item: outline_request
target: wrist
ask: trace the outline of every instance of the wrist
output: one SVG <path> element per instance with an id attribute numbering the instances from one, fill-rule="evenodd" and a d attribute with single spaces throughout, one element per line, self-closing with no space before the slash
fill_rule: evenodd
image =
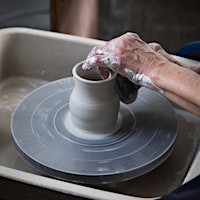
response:
<path id="1" fill-rule="evenodd" d="M 158 63 L 153 67 L 149 70 L 147 75 L 157 87 L 162 88 L 160 89 L 165 89 L 163 88 L 165 84 L 163 86 L 163 82 L 165 82 L 166 77 L 173 76 L 173 71 L 176 67 L 177 65 L 166 60 L 164 61 L 163 61 L 159 63 Z"/>

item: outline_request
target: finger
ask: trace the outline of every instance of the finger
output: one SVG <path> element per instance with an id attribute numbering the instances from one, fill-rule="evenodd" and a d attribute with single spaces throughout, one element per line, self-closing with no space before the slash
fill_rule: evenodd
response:
<path id="1" fill-rule="evenodd" d="M 102 55 L 103 53 L 103 47 L 101 46 L 98 46 L 94 47 L 88 55 L 87 57 L 89 57 L 97 55 Z"/>
<path id="2" fill-rule="evenodd" d="M 120 100 L 125 103 L 128 104 L 132 102 L 137 98 L 138 90 L 141 87 L 137 85 L 136 85 L 126 78 L 118 74 L 117 77 L 116 81 L 117 85 L 117 89 Z"/>
<path id="3" fill-rule="evenodd" d="M 164 50 L 160 44 L 153 42 L 151 43 L 149 43 L 148 46 L 150 46 L 155 52 L 159 53 L 159 54 L 167 59 L 172 62 L 176 63 L 176 62 L 172 56 Z"/>
<path id="4" fill-rule="evenodd" d="M 107 79 L 109 76 L 109 72 L 108 68 L 100 67 L 99 66 L 99 70 L 103 78 L 103 79 Z"/>
<path id="5" fill-rule="evenodd" d="M 83 70 L 88 70 L 94 67 L 98 67 L 99 65 L 99 60 L 101 60 L 103 56 L 99 56 L 96 55 L 92 56 L 88 56 L 88 57 L 83 64 L 82 67 Z"/>
<path id="6" fill-rule="evenodd" d="M 98 67 L 111 68 L 113 64 L 117 64 L 112 60 L 114 60 L 111 56 L 107 55 L 96 55 L 94 56 L 88 57 L 82 66 L 83 69 L 86 70 L 90 69 L 94 67 Z"/>

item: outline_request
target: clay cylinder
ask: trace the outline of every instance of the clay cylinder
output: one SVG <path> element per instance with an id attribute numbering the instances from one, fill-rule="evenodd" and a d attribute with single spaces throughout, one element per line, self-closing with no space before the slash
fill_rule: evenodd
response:
<path id="1" fill-rule="evenodd" d="M 118 119 L 119 105 L 120 105 L 118 96 L 115 89 L 116 79 L 116 73 L 111 70 L 108 79 L 103 80 L 98 70 L 99 69 L 94 68 L 90 70 L 82 70 L 82 63 L 79 63 L 73 68 L 72 73 L 74 78 L 75 86 L 70 97 L 69 106 L 70 115 L 71 121 L 71 126 L 73 127 L 73 131 L 77 133 L 81 137 L 87 137 L 89 133 L 89 137 L 94 138 L 99 136 L 103 136 L 114 133 L 119 127 Z"/>

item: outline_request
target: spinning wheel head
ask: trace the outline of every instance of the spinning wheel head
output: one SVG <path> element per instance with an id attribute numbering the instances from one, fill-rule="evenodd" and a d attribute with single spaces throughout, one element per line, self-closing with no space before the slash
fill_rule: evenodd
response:
<path id="1" fill-rule="evenodd" d="M 170 103 L 160 95 L 145 88 L 140 88 L 136 101 L 128 105 L 120 103 L 119 113 L 121 122 L 120 128 L 113 133 L 100 138 L 90 138 L 80 137 L 72 132 L 66 120 L 69 112 L 69 101 L 74 85 L 74 78 L 66 78 L 45 85 L 35 90 L 22 101 L 13 114 L 11 124 L 12 135 L 15 146 L 21 156 L 34 167 L 43 172 L 54 177 L 75 182 L 99 184 L 117 182 L 134 178 L 153 170 L 167 159 L 171 152 L 176 138 L 177 130 L 176 116 Z"/>

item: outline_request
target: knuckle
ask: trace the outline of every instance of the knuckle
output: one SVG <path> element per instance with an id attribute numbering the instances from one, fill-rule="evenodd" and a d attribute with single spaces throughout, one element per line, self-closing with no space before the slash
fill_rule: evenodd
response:
<path id="1" fill-rule="evenodd" d="M 137 33 L 129 32 L 128 32 L 124 35 L 128 35 L 127 36 L 132 38 L 139 39 L 140 38 L 138 34 Z"/>

